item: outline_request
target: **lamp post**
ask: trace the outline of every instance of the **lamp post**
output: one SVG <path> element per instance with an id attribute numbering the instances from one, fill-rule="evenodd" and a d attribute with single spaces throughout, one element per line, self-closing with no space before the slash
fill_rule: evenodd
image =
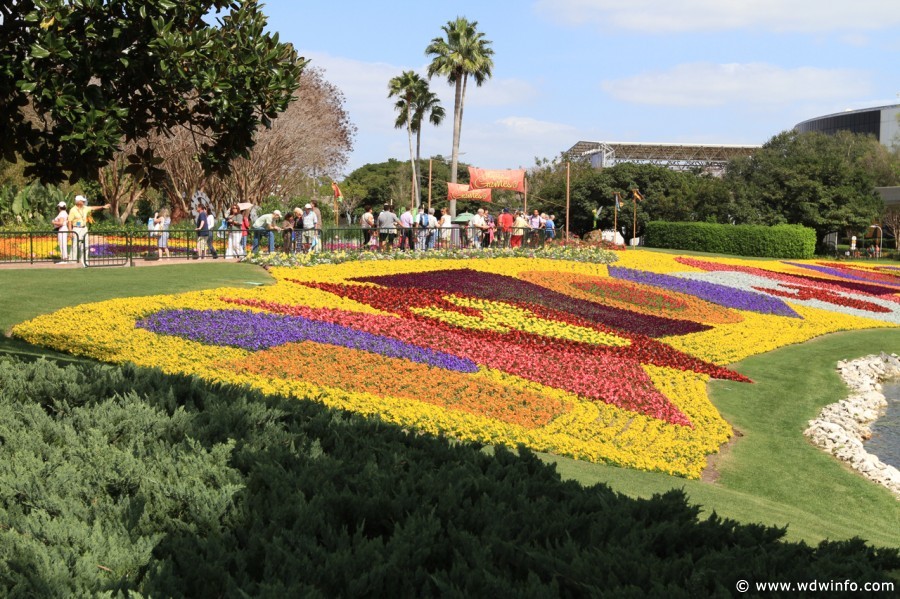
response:
<path id="1" fill-rule="evenodd" d="M 882 249 L 883 233 L 882 228 L 878 225 L 873 224 L 868 227 L 870 228 L 874 228 L 878 229 L 879 237 L 879 241 L 877 245 L 877 250 L 875 253 L 875 258 L 880 258 L 881 253 Z"/>

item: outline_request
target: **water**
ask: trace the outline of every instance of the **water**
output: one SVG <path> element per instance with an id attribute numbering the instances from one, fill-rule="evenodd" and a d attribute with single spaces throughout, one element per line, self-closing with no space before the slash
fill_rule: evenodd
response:
<path id="1" fill-rule="evenodd" d="M 886 413 L 870 426 L 872 433 L 872 438 L 864 443 L 867 452 L 878 456 L 882 462 L 900 468 L 900 381 L 895 380 L 884 383 L 883 391 L 888 403 Z"/>

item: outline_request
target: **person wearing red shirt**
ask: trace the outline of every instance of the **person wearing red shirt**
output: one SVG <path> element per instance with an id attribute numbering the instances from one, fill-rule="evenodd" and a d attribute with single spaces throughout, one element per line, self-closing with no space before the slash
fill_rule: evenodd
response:
<path id="1" fill-rule="evenodd" d="M 514 219 L 512 215 L 507 208 L 503 208 L 498 218 L 498 224 L 500 237 L 499 241 L 501 247 L 506 247 L 509 241 Z"/>

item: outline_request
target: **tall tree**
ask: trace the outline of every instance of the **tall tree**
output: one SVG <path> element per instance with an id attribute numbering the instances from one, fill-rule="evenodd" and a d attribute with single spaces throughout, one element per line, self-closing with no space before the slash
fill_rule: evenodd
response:
<path id="1" fill-rule="evenodd" d="M 470 22 L 464 17 L 458 17 L 442 27 L 445 37 L 434 38 L 424 52 L 433 58 L 428 68 L 428 78 L 438 75 L 447 78 L 448 83 L 455 86 L 453 143 L 452 148 L 450 182 L 456 183 L 461 128 L 466 87 L 470 75 L 479 86 L 492 75 L 494 50 L 490 48 L 491 42 L 485 38 L 482 32 L 477 31 L 477 21 Z M 450 204 L 451 215 L 456 215 L 456 203 L 454 199 Z"/>
<path id="2" fill-rule="evenodd" d="M 773 137 L 749 159 L 730 164 L 725 178 L 736 192 L 748 196 L 749 204 L 758 206 L 766 224 L 788 223 L 805 225 L 816 230 L 820 246 L 828 233 L 841 232 L 850 235 L 867 229 L 880 215 L 883 203 L 875 191 L 876 184 L 890 176 L 890 171 L 879 168 L 872 170 L 873 159 L 885 151 L 875 138 L 843 131 L 831 136 L 816 132 L 798 134 L 792 131 L 785 131 Z"/>
<path id="3" fill-rule="evenodd" d="M 417 90 L 424 81 L 418 74 L 411 70 L 406 71 L 390 80 L 388 97 L 399 97 L 395 107 L 398 111 L 405 114 L 405 123 L 408 135 L 413 184 L 413 200 L 414 206 L 418 206 L 421 202 L 417 170 L 416 157 L 414 153 L 412 119 L 415 111 L 414 100 Z"/>
<path id="4" fill-rule="evenodd" d="M 27 174 L 48 181 L 92 179 L 126 143 L 169 132 L 174 127 L 189 126 L 201 140 L 199 158 L 206 170 L 226 171 L 232 159 L 244 155 L 252 146 L 258 124 L 269 125 L 276 114 L 286 108 L 306 61 L 288 44 L 280 43 L 277 35 L 266 32 L 266 20 L 256 0 L 110 0 L 104 1 L 22 0 L 0 3 L 0 127 L 0 152 L 6 160 L 15 161 L 18 155 L 28 163 Z M 154 172 L 153 152 L 130 155 L 130 170 L 135 174 Z"/>
<path id="5" fill-rule="evenodd" d="M 268 197 L 276 197 L 283 200 L 302 196 L 307 197 L 317 194 L 321 178 L 334 179 L 345 165 L 357 130 L 344 107 L 344 95 L 338 88 L 326 80 L 320 68 L 304 69 L 295 98 L 284 112 L 280 113 L 270 128 L 260 128 L 256 145 L 246 158 L 239 158 L 232 163 L 231 173 L 223 179 L 225 200 L 247 201 L 259 204 Z"/>
<path id="6" fill-rule="evenodd" d="M 430 123 L 435 126 L 439 126 L 445 117 L 445 111 L 437 94 L 431 91 L 427 80 L 421 79 L 419 83 L 414 90 L 412 101 L 413 110 L 410 124 L 416 135 L 416 154 L 415 158 L 419 189 L 422 190 L 421 142 L 423 120 L 427 117 Z M 405 126 L 408 116 L 408 107 L 405 101 L 399 99 L 395 105 L 398 115 L 395 125 L 397 129 Z"/>

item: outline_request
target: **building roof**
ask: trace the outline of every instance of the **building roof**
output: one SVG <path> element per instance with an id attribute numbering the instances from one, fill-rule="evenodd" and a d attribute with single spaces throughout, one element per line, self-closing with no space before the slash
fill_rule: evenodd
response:
<path id="1" fill-rule="evenodd" d="M 565 153 L 572 157 L 586 157 L 600 154 L 599 166 L 608 166 L 620 162 L 635 162 L 655 164 L 678 170 L 685 170 L 695 168 L 722 169 L 728 161 L 738 157 L 749 157 L 762 146 L 758 145 L 710 144 L 627 142 L 603 142 L 579 141 Z"/>
<path id="2" fill-rule="evenodd" d="M 847 110 L 835 113 L 819 116 L 805 120 L 795 125 L 795 129 L 806 123 L 841 116 L 856 114 L 894 109 L 900 109 L 900 104 L 889 105 L 851 110 Z"/>

